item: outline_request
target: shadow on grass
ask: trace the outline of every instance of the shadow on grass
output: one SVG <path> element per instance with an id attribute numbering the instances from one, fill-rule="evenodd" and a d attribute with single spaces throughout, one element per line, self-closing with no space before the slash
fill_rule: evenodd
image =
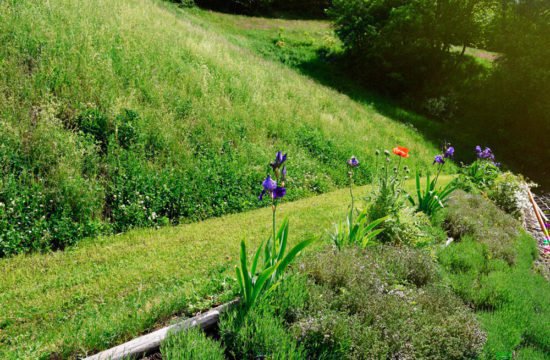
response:
<path id="1" fill-rule="evenodd" d="M 497 121 L 488 116 L 484 118 L 479 115 L 476 127 L 464 119 L 457 118 L 453 121 L 441 121 L 435 120 L 406 109 L 404 105 L 389 96 L 367 88 L 359 83 L 341 56 L 335 55 L 326 55 L 321 50 L 314 59 L 298 63 L 293 67 L 303 74 L 350 97 L 355 101 L 365 105 L 371 107 L 383 115 L 406 124 L 411 124 L 430 141 L 435 144 L 451 143 L 463 151 L 457 152 L 457 162 L 469 163 L 476 158 L 473 150 L 475 145 L 490 145 L 511 170 L 521 173 L 538 183 L 542 192 L 548 192 L 550 188 L 550 170 L 544 166 L 540 166 L 540 157 L 544 158 L 546 154 L 539 154 L 533 149 L 530 156 L 526 153 L 528 139 L 522 139 L 518 137 L 502 136 L 502 134 L 493 134 L 494 130 L 492 124 Z"/>
<path id="2" fill-rule="evenodd" d="M 445 123 L 439 122 L 425 117 L 402 107 L 398 102 L 387 95 L 366 88 L 360 85 L 352 76 L 352 71 L 340 55 L 326 55 L 321 52 L 315 59 L 298 64 L 294 67 L 303 74 L 317 81 L 324 86 L 330 87 L 358 102 L 374 109 L 381 114 L 392 119 L 411 125 L 424 135 L 427 139 L 435 144 L 441 144 L 446 141 L 449 141 Z"/>

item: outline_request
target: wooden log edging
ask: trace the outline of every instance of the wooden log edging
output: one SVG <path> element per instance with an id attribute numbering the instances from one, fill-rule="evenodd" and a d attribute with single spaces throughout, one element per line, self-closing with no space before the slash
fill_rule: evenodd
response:
<path id="1" fill-rule="evenodd" d="M 125 343 L 91 356 L 85 358 L 84 360 L 117 360 L 134 358 L 155 352 L 159 349 L 162 341 L 166 339 L 169 334 L 175 333 L 199 326 L 204 330 L 209 329 L 218 322 L 220 314 L 226 311 L 237 303 L 237 299 L 214 308 L 204 313 L 158 330 L 148 334 L 139 337 Z"/>

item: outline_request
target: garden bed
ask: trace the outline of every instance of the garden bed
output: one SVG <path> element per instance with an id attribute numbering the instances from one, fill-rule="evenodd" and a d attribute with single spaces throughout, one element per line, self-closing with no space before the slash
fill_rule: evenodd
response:
<path id="1" fill-rule="evenodd" d="M 513 219 L 479 196 L 457 193 L 449 205 L 449 212 L 441 224 L 456 237 L 456 241 L 445 248 L 442 244 L 435 247 L 437 262 L 427 251 L 401 246 L 379 245 L 362 250 L 352 247 L 339 251 L 329 246 L 307 254 L 298 262 L 285 282 L 256 308 L 243 315 L 243 308 L 237 305 L 219 317 L 207 313 L 159 331 L 165 336 L 148 351 L 148 359 L 183 359 L 195 356 L 209 356 L 213 359 L 255 358 L 261 354 L 273 358 L 353 358 L 368 357 L 459 358 L 509 354 L 514 354 L 522 358 L 542 358 L 547 345 L 543 340 L 543 324 L 536 320 L 541 314 L 518 305 L 517 301 L 535 306 L 546 309 L 544 293 L 548 290 L 548 283 L 542 282 L 531 270 L 533 255 L 530 238 L 523 236 Z M 531 345 L 514 344 L 515 336 L 503 335 L 499 327 L 509 322 L 506 316 L 513 308 L 515 320 L 525 317 L 520 322 L 510 326 L 531 339 Z M 182 324 L 201 324 L 201 318 L 218 320 L 208 322 L 206 337 L 198 331 L 177 332 L 191 327 Z M 532 291 L 536 286 L 543 299 L 534 299 Z M 504 294 L 510 292 L 519 294 L 509 300 Z M 478 276 L 473 270 L 486 268 Z"/>
<path id="2" fill-rule="evenodd" d="M 402 179 L 407 179 L 409 171 L 399 160 L 392 173 L 390 153 L 385 151 L 386 160 L 364 209 L 357 209 L 353 190 L 353 174 L 360 162 L 353 156 L 348 162 L 349 168 L 351 205 L 345 221 L 340 223 L 325 237 L 326 243 L 305 254 L 291 267 L 287 268 L 297 254 L 314 240 L 304 240 L 287 250 L 288 224 L 286 220 L 276 227 L 278 200 L 285 195 L 284 183 L 286 170 L 282 165 L 286 159 L 279 151 L 273 164 L 273 179 L 269 175 L 263 183 L 264 195 L 271 199 L 273 220 L 272 237 L 260 244 L 251 260 L 242 240 L 237 277 L 241 300 L 221 313 L 217 309 L 135 340 L 91 359 L 101 359 L 155 352 L 152 358 L 175 359 L 207 358 L 212 359 L 307 359 L 410 358 L 443 359 L 486 358 L 544 358 L 550 349 L 547 327 L 541 319 L 548 318 L 550 288 L 546 280 L 532 270 L 538 254 L 536 243 L 521 227 L 521 220 L 528 225 L 533 215 L 529 209 L 522 180 L 510 173 L 503 173 L 494 162 L 489 148 L 479 152 L 481 160 L 463 169 L 454 182 L 441 187 L 437 186 L 438 176 L 422 180 L 418 172 L 415 198 L 402 190 Z M 447 148 L 444 155 L 435 156 L 438 174 L 455 149 Z M 397 147 L 392 151 L 401 158 L 408 158 L 408 148 Z M 412 207 L 406 205 L 405 199 L 411 200 Z"/>

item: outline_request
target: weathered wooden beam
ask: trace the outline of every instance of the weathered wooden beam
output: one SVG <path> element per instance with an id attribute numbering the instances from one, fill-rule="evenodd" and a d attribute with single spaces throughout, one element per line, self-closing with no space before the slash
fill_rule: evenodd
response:
<path id="1" fill-rule="evenodd" d="M 235 300 L 210 310 L 207 312 L 185 320 L 170 326 L 168 326 L 120 345 L 88 357 L 84 360 L 114 360 L 135 358 L 158 350 L 162 341 L 170 334 L 186 330 L 190 328 L 199 326 L 204 330 L 209 328 L 216 324 L 219 319 L 219 315 L 235 304 L 239 300 Z"/>

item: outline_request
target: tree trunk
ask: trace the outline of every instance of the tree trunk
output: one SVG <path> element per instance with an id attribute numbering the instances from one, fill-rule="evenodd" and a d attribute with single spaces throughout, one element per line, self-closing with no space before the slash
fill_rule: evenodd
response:
<path id="1" fill-rule="evenodd" d="M 464 43 L 463 46 L 460 56 L 463 57 L 465 53 L 466 49 L 466 43 Z"/>

